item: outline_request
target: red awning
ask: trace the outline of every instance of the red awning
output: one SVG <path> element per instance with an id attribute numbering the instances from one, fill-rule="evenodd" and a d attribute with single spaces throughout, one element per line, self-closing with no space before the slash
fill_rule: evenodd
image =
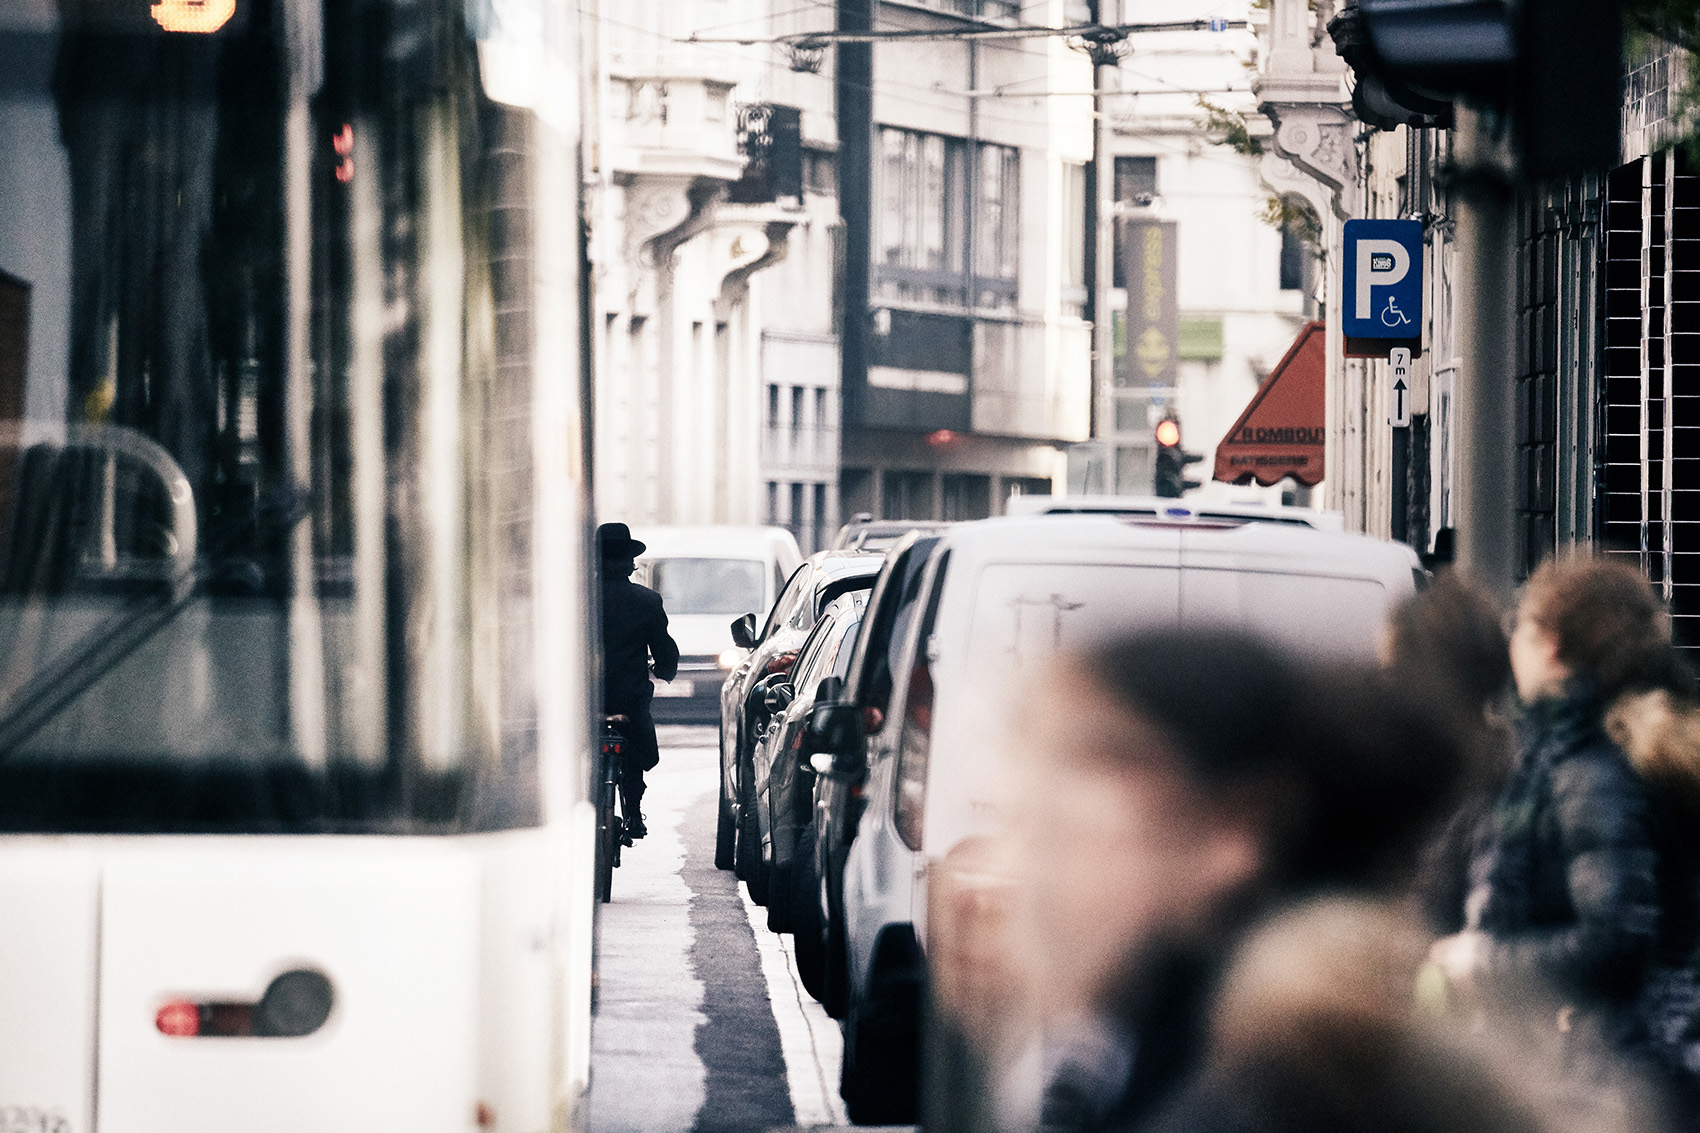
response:
<path id="1" fill-rule="evenodd" d="M 1213 479 L 1236 484 L 1258 483 L 1270 487 L 1288 476 L 1311 487 L 1322 481 L 1324 470 L 1326 337 L 1323 322 L 1308 323 L 1217 448 Z"/>

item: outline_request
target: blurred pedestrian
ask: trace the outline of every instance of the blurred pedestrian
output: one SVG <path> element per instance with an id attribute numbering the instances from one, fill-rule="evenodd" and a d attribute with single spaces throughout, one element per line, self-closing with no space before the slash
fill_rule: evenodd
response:
<path id="1" fill-rule="evenodd" d="M 1392 680 L 1415 695 L 1429 699 L 1437 712 L 1454 725 L 1466 759 L 1459 803 L 1423 853 L 1415 884 L 1416 903 L 1437 934 L 1450 934 L 1463 929 L 1470 861 L 1481 852 L 1493 806 L 1510 768 L 1512 741 L 1510 725 L 1512 674 L 1508 640 L 1499 604 L 1455 570 L 1447 570 L 1399 606 L 1390 618 L 1384 658 Z"/>
<path id="2" fill-rule="evenodd" d="M 1654 1046 L 1646 1001 L 1649 979 L 1661 960 L 1683 969 L 1691 964 L 1699 922 L 1691 831 L 1679 828 L 1669 802 L 1676 796 L 1636 770 L 1612 730 L 1625 740 L 1636 727 L 1647 737 L 1676 734 L 1647 721 L 1657 706 L 1641 698 L 1654 691 L 1668 693 L 1684 683 L 1671 643 L 1669 618 L 1644 577 L 1624 564 L 1579 556 L 1544 564 L 1527 583 L 1510 641 L 1514 680 L 1522 704 L 1516 761 L 1498 800 L 1483 850 L 1473 864 L 1465 930 L 1437 941 L 1430 955 L 1456 993 L 1483 1008 L 1501 1029 L 1527 1029 L 1597 1068 L 1610 1056 L 1645 1068 Z"/>
<path id="3" fill-rule="evenodd" d="M 647 546 L 632 537 L 625 523 L 605 523 L 597 529 L 601 576 L 601 629 L 604 713 L 629 717 L 621 729 L 626 741 L 621 792 L 627 835 L 636 840 L 647 833 L 640 805 L 646 789 L 643 775 L 659 763 L 659 750 L 650 705 L 653 694 L 651 671 L 663 681 L 675 679 L 680 651 L 669 633 L 662 598 L 656 591 L 630 581 L 638 558 Z"/>
<path id="4" fill-rule="evenodd" d="M 1213 992 L 1233 947 L 1260 915 L 1290 898 L 1320 891 L 1376 891 L 1408 882 L 1410 866 L 1436 815 L 1451 801 L 1460 758 L 1447 733 L 1418 706 L 1366 672 L 1314 672 L 1257 639 L 1229 631 L 1150 632 L 1113 642 L 1056 666 L 1041 682 L 1016 741 L 1022 764 L 1011 813 L 1015 831 L 1007 868 L 1017 872 L 1008 935 L 1027 994 L 1026 1043 L 994 1057 L 1004 1123 L 1013 1129 L 1130 1130 L 1151 1117 L 1203 1065 Z"/>

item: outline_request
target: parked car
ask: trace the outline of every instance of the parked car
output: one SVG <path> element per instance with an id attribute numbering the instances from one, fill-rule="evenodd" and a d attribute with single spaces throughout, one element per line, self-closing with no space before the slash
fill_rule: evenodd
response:
<path id="1" fill-rule="evenodd" d="M 858 513 L 836 533 L 831 549 L 845 550 L 888 551 L 901 539 L 913 530 L 936 532 L 952 526 L 949 522 L 913 520 L 875 520 L 869 513 Z"/>
<path id="2" fill-rule="evenodd" d="M 962 524 L 934 538 L 913 537 L 893 550 L 871 601 L 843 699 L 813 709 L 802 744 L 814 765 L 866 800 L 842 860 L 816 858 L 840 896 L 826 935 L 840 942 L 843 986 L 844 1049 L 842 1090 L 852 1121 L 901 1123 L 914 1120 L 919 1014 L 925 971 L 926 870 L 962 840 L 983 830 L 997 773 L 997 708 L 1048 655 L 1102 636 L 1152 626 L 1226 624 L 1248 628 L 1310 655 L 1373 657 L 1388 608 L 1412 593 L 1422 569 L 1405 545 L 1321 530 L 1288 514 L 1246 516 L 1212 508 L 1212 519 L 1173 501 L 1162 501 L 1150 516 L 1083 514 L 1001 519 Z"/>
<path id="3" fill-rule="evenodd" d="M 834 701 L 842 687 L 869 592 L 859 589 L 840 594 L 828 604 L 799 652 L 797 664 L 785 676 L 770 680 L 766 698 L 771 717 L 753 755 L 754 809 L 759 820 L 761 860 L 749 882 L 752 897 L 768 905 L 768 927 L 775 932 L 791 932 L 791 874 L 799 840 L 798 832 L 809 823 L 813 806 L 814 769 L 800 758 L 801 731 L 807 715 L 823 689 Z"/>
<path id="4" fill-rule="evenodd" d="M 742 880 L 753 876 L 761 860 L 759 820 L 753 808 L 745 805 L 754 788 L 753 749 L 768 716 L 764 700 L 754 691 L 760 681 L 790 671 L 805 640 L 828 603 L 846 591 L 870 588 L 884 559 L 880 554 L 828 550 L 811 555 L 790 576 L 775 602 L 758 608 L 769 612 L 758 630 L 756 613 L 744 613 L 729 628 L 736 647 L 745 654 L 728 658 L 732 663 L 720 691 L 720 783 L 715 862 L 719 869 L 735 869 Z"/>
<path id="5" fill-rule="evenodd" d="M 740 659 L 727 624 L 732 617 L 752 609 L 768 609 L 802 559 L 793 535 L 780 527 L 634 527 L 633 535 L 648 545 L 638 564 L 636 580 L 662 593 L 670 630 L 682 653 L 675 681 L 656 681 L 651 713 L 657 724 L 713 724 L 719 721 L 721 687 L 729 668 Z"/>

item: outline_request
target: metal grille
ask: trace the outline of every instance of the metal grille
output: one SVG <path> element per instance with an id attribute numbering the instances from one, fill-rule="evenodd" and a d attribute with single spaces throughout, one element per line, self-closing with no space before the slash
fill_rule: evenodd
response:
<path id="1" fill-rule="evenodd" d="M 1622 166 L 1608 178 L 1605 319 L 1605 380 L 1601 409 L 1604 444 L 1597 462 L 1599 537 L 1605 551 L 1631 556 L 1671 606 L 1678 644 L 1691 649 L 1700 647 L 1700 182 L 1678 152 L 1669 151 Z"/>

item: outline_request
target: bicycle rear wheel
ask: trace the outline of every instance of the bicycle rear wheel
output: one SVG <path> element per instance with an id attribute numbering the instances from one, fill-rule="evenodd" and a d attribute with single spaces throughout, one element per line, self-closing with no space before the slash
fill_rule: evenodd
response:
<path id="1" fill-rule="evenodd" d="M 620 823 L 615 811 L 615 785 L 610 779 L 604 779 L 598 796 L 595 853 L 595 895 L 598 902 L 605 903 L 611 901 L 611 885 L 613 869 L 618 864 Z"/>

